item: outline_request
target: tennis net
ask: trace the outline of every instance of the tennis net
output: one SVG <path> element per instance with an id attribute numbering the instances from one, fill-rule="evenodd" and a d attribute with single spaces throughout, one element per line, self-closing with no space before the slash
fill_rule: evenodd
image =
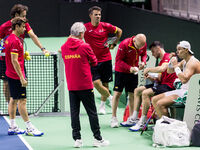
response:
<path id="1" fill-rule="evenodd" d="M 29 61 L 25 61 L 26 71 L 27 76 L 28 80 L 27 93 L 27 109 L 30 114 L 32 114 L 36 112 L 41 108 L 40 112 L 60 112 L 59 105 L 58 96 L 58 92 L 59 91 L 55 90 L 58 86 L 58 56 L 56 53 L 51 55 L 52 56 L 46 57 L 42 54 L 44 53 L 30 53 L 31 55 L 31 60 Z M 3 82 L 3 80 L 0 80 L 0 111 L 1 115 L 8 115 L 8 104 L 4 95 Z M 0 66 L 1 70 L 2 66 Z M 45 106 L 44 104 L 45 101 Z"/>

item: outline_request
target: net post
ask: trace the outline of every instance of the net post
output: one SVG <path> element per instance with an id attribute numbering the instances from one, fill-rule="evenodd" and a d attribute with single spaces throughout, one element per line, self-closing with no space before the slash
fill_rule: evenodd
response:
<path id="1" fill-rule="evenodd" d="M 58 63 L 59 67 L 58 68 L 59 72 L 58 70 L 59 76 L 58 81 L 59 83 L 64 82 L 64 84 L 62 84 L 58 90 L 58 94 L 59 92 L 58 96 L 60 104 L 60 111 L 63 112 L 67 112 L 67 103 L 66 99 L 67 100 L 66 96 L 67 94 L 65 78 L 65 71 L 64 64 L 61 53 L 58 53 Z"/>
<path id="2" fill-rule="evenodd" d="M 54 65 L 54 90 L 58 85 L 58 70 L 57 61 L 58 55 L 53 55 Z M 58 112 L 59 111 L 58 104 L 58 90 L 54 95 L 54 106 L 52 111 L 54 112 Z"/>

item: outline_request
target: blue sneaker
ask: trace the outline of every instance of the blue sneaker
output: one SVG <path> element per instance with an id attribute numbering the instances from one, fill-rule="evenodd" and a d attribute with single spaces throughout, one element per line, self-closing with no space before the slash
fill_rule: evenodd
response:
<path id="1" fill-rule="evenodd" d="M 24 130 L 17 127 L 11 128 L 10 126 L 8 130 L 8 135 L 15 135 L 20 134 L 24 134 L 26 132 Z"/>
<path id="2" fill-rule="evenodd" d="M 131 131 L 138 131 L 143 129 L 145 124 L 146 123 L 144 123 L 140 121 L 137 122 L 139 123 L 137 123 L 133 126 L 130 128 L 128 129 Z"/>
<path id="3" fill-rule="evenodd" d="M 127 121 L 120 123 L 121 126 L 126 127 L 131 127 L 135 125 L 138 121 L 136 118 L 135 120 L 130 117 L 127 119 Z"/>
<path id="4" fill-rule="evenodd" d="M 34 127 L 30 127 L 32 128 L 27 128 L 25 134 L 28 136 L 40 136 L 44 135 L 44 133 L 40 131 L 36 128 Z"/>

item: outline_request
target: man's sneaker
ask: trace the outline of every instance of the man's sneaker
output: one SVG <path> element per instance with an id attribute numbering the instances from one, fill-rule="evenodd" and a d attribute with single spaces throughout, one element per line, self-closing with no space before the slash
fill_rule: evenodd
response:
<path id="1" fill-rule="evenodd" d="M 107 140 L 103 140 L 105 139 L 100 140 L 94 139 L 94 140 L 93 146 L 96 147 L 100 147 L 107 146 L 111 143 Z"/>
<path id="2" fill-rule="evenodd" d="M 76 148 L 79 148 L 83 146 L 83 143 L 81 139 L 77 139 L 74 144 L 75 149 Z"/>
<path id="3" fill-rule="evenodd" d="M 127 119 L 127 121 L 120 123 L 121 126 L 126 127 L 131 127 L 135 125 L 138 121 L 136 118 L 135 120 L 130 117 Z"/>
<path id="4" fill-rule="evenodd" d="M 105 107 L 105 103 L 101 103 L 100 105 L 99 112 L 100 115 L 105 115 L 106 113 Z"/>
<path id="5" fill-rule="evenodd" d="M 143 129 L 143 128 L 145 124 L 146 123 L 144 123 L 140 121 L 137 122 L 139 123 L 137 123 L 133 126 L 130 128 L 128 129 L 131 131 L 138 131 L 142 129 Z"/>
<path id="6" fill-rule="evenodd" d="M 119 126 L 118 122 L 117 117 L 112 117 L 111 120 L 111 126 L 110 124 L 111 128 L 118 128 Z"/>
<path id="7" fill-rule="evenodd" d="M 11 135 L 24 134 L 25 132 L 26 131 L 17 127 L 11 128 L 10 126 L 8 130 L 8 135 Z"/>
<path id="8" fill-rule="evenodd" d="M 44 133 L 40 131 L 36 128 L 34 127 L 30 127 L 32 128 L 27 128 L 25 134 L 29 136 L 42 136 Z"/>
<path id="9" fill-rule="evenodd" d="M 110 96 L 109 100 L 111 108 L 112 108 L 112 100 L 113 96 Z"/>

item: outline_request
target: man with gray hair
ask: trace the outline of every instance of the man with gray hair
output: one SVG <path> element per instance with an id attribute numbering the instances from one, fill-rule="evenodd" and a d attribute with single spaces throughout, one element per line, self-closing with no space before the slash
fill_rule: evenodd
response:
<path id="1" fill-rule="evenodd" d="M 70 106 L 71 118 L 72 134 L 75 141 L 74 147 L 80 147 L 83 145 L 82 143 L 80 131 L 81 130 L 79 117 L 80 109 L 80 102 L 82 101 L 83 104 L 89 117 L 90 125 L 94 137 L 94 141 L 93 146 L 97 147 L 109 145 L 109 141 L 103 140 L 101 136 L 99 123 L 97 113 L 94 96 L 91 71 L 90 70 L 90 66 L 97 66 L 97 59 L 92 50 L 90 46 L 82 40 L 84 36 L 85 30 L 86 30 L 84 24 L 80 22 L 77 22 L 72 25 L 71 30 L 71 34 L 67 41 L 62 45 L 61 49 L 62 57 L 64 61 L 65 65 L 65 71 L 68 89 L 69 91 Z"/>

